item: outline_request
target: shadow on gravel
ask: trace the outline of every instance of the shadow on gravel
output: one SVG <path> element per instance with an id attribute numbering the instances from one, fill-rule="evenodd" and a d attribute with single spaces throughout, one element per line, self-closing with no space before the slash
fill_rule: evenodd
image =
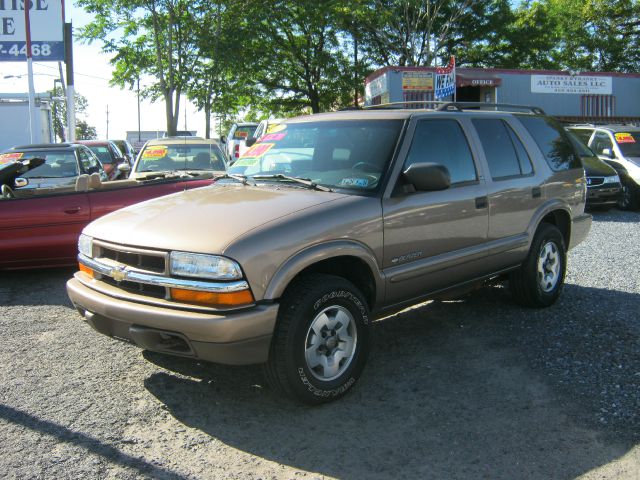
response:
<path id="1" fill-rule="evenodd" d="M 166 406 L 178 420 L 240 450 L 299 469 L 340 478 L 573 478 L 621 457 L 638 442 L 638 377 L 628 377 L 640 369 L 637 331 L 620 325 L 631 312 L 637 317 L 640 295 L 568 285 L 559 304 L 544 310 L 525 310 L 513 304 L 505 288 L 485 288 L 459 301 L 430 303 L 375 323 L 372 349 L 365 375 L 350 394 L 336 403 L 313 408 L 292 404 L 264 387 L 259 368 L 217 366 L 145 352 L 147 360 L 191 378 L 156 372 L 145 380 L 145 387 Z M 617 421 L 612 413 L 603 414 L 601 404 L 618 402 L 627 409 Z M 621 361 L 625 363 L 624 372 L 611 376 Z M 629 386 L 621 392 L 622 376 Z"/>
<path id="2" fill-rule="evenodd" d="M 133 470 L 141 474 L 148 475 L 154 478 L 173 480 L 180 480 L 184 477 L 164 468 L 158 467 L 143 460 L 127 455 L 113 446 L 79 432 L 71 430 L 61 425 L 38 418 L 30 414 L 8 406 L 0 404 L 0 419 L 29 429 L 38 433 L 54 437 L 57 441 L 71 444 L 83 448 L 88 452 L 99 456 L 110 462 Z"/>
<path id="3" fill-rule="evenodd" d="M 3 271 L 0 275 L 0 305 L 57 305 L 73 308 L 66 292 L 66 281 L 71 278 L 76 270 L 73 266 L 66 268 L 61 268 L 33 270 Z"/>

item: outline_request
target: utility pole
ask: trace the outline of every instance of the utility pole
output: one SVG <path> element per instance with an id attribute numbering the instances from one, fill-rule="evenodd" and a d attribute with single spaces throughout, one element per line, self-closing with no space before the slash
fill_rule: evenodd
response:
<path id="1" fill-rule="evenodd" d="M 75 109 L 74 82 L 73 64 L 72 31 L 72 23 L 64 23 L 65 59 L 67 78 L 67 87 L 66 91 L 67 103 L 67 120 L 68 126 L 67 139 L 70 143 L 75 141 L 76 128 Z"/>
<path id="2" fill-rule="evenodd" d="M 138 143 L 141 143 L 141 124 L 140 103 L 140 92 L 139 75 L 137 78 L 137 103 L 138 125 Z"/>
<path id="3" fill-rule="evenodd" d="M 26 52 L 28 72 L 28 81 L 29 93 L 28 97 L 29 101 L 29 116 L 30 138 L 30 143 L 34 144 L 35 140 L 39 141 L 39 136 L 37 133 L 35 123 L 35 91 L 33 77 L 31 33 L 30 22 L 30 8 L 28 4 L 24 10 L 26 41 Z"/>
<path id="4" fill-rule="evenodd" d="M 109 107 L 107 103 L 106 112 L 106 137 L 108 140 L 109 136 Z"/>

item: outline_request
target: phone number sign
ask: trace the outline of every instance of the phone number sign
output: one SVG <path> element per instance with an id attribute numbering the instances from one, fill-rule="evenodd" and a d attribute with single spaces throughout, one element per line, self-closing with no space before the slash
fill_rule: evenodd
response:
<path id="1" fill-rule="evenodd" d="M 25 4 L 30 7 L 30 28 L 32 43 L 31 47 L 33 59 L 37 61 L 64 61 L 63 23 L 62 14 L 62 0 L 0 0 L 0 62 L 9 61 L 26 61 L 26 32 L 23 8 Z"/>

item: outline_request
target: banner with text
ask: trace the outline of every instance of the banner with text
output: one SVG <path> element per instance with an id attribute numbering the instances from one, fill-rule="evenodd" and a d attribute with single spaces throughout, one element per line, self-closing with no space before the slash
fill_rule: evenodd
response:
<path id="1" fill-rule="evenodd" d="M 26 33 L 24 13 L 25 2 L 29 7 L 31 40 L 32 40 L 32 56 L 34 61 L 64 61 L 64 53 L 62 5 L 62 0 L 0 0 L 0 62 L 7 61 L 26 61 Z"/>
<path id="2" fill-rule="evenodd" d="M 545 75 L 531 75 L 531 93 L 578 94 L 612 95 L 612 77 L 599 76 Z"/>

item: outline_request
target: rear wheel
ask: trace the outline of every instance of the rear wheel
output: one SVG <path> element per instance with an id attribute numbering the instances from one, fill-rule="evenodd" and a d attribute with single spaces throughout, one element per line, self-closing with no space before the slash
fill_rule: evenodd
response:
<path id="1" fill-rule="evenodd" d="M 343 396 L 355 383 L 361 374 L 368 354 L 369 332 L 369 314 L 367 305 L 360 291 L 351 283 L 340 277 L 322 274 L 314 274 L 302 278 L 290 287 L 283 297 L 268 361 L 265 367 L 266 376 L 272 387 L 304 403 L 317 404 L 328 402 Z"/>
<path id="2" fill-rule="evenodd" d="M 512 295 L 517 302 L 525 306 L 536 307 L 544 307 L 552 305 L 560 295 L 564 281 L 566 269 L 566 249 L 564 239 L 560 231 L 554 225 L 543 223 L 539 226 L 535 235 L 529 252 L 521 267 L 510 275 L 509 282 Z"/>

